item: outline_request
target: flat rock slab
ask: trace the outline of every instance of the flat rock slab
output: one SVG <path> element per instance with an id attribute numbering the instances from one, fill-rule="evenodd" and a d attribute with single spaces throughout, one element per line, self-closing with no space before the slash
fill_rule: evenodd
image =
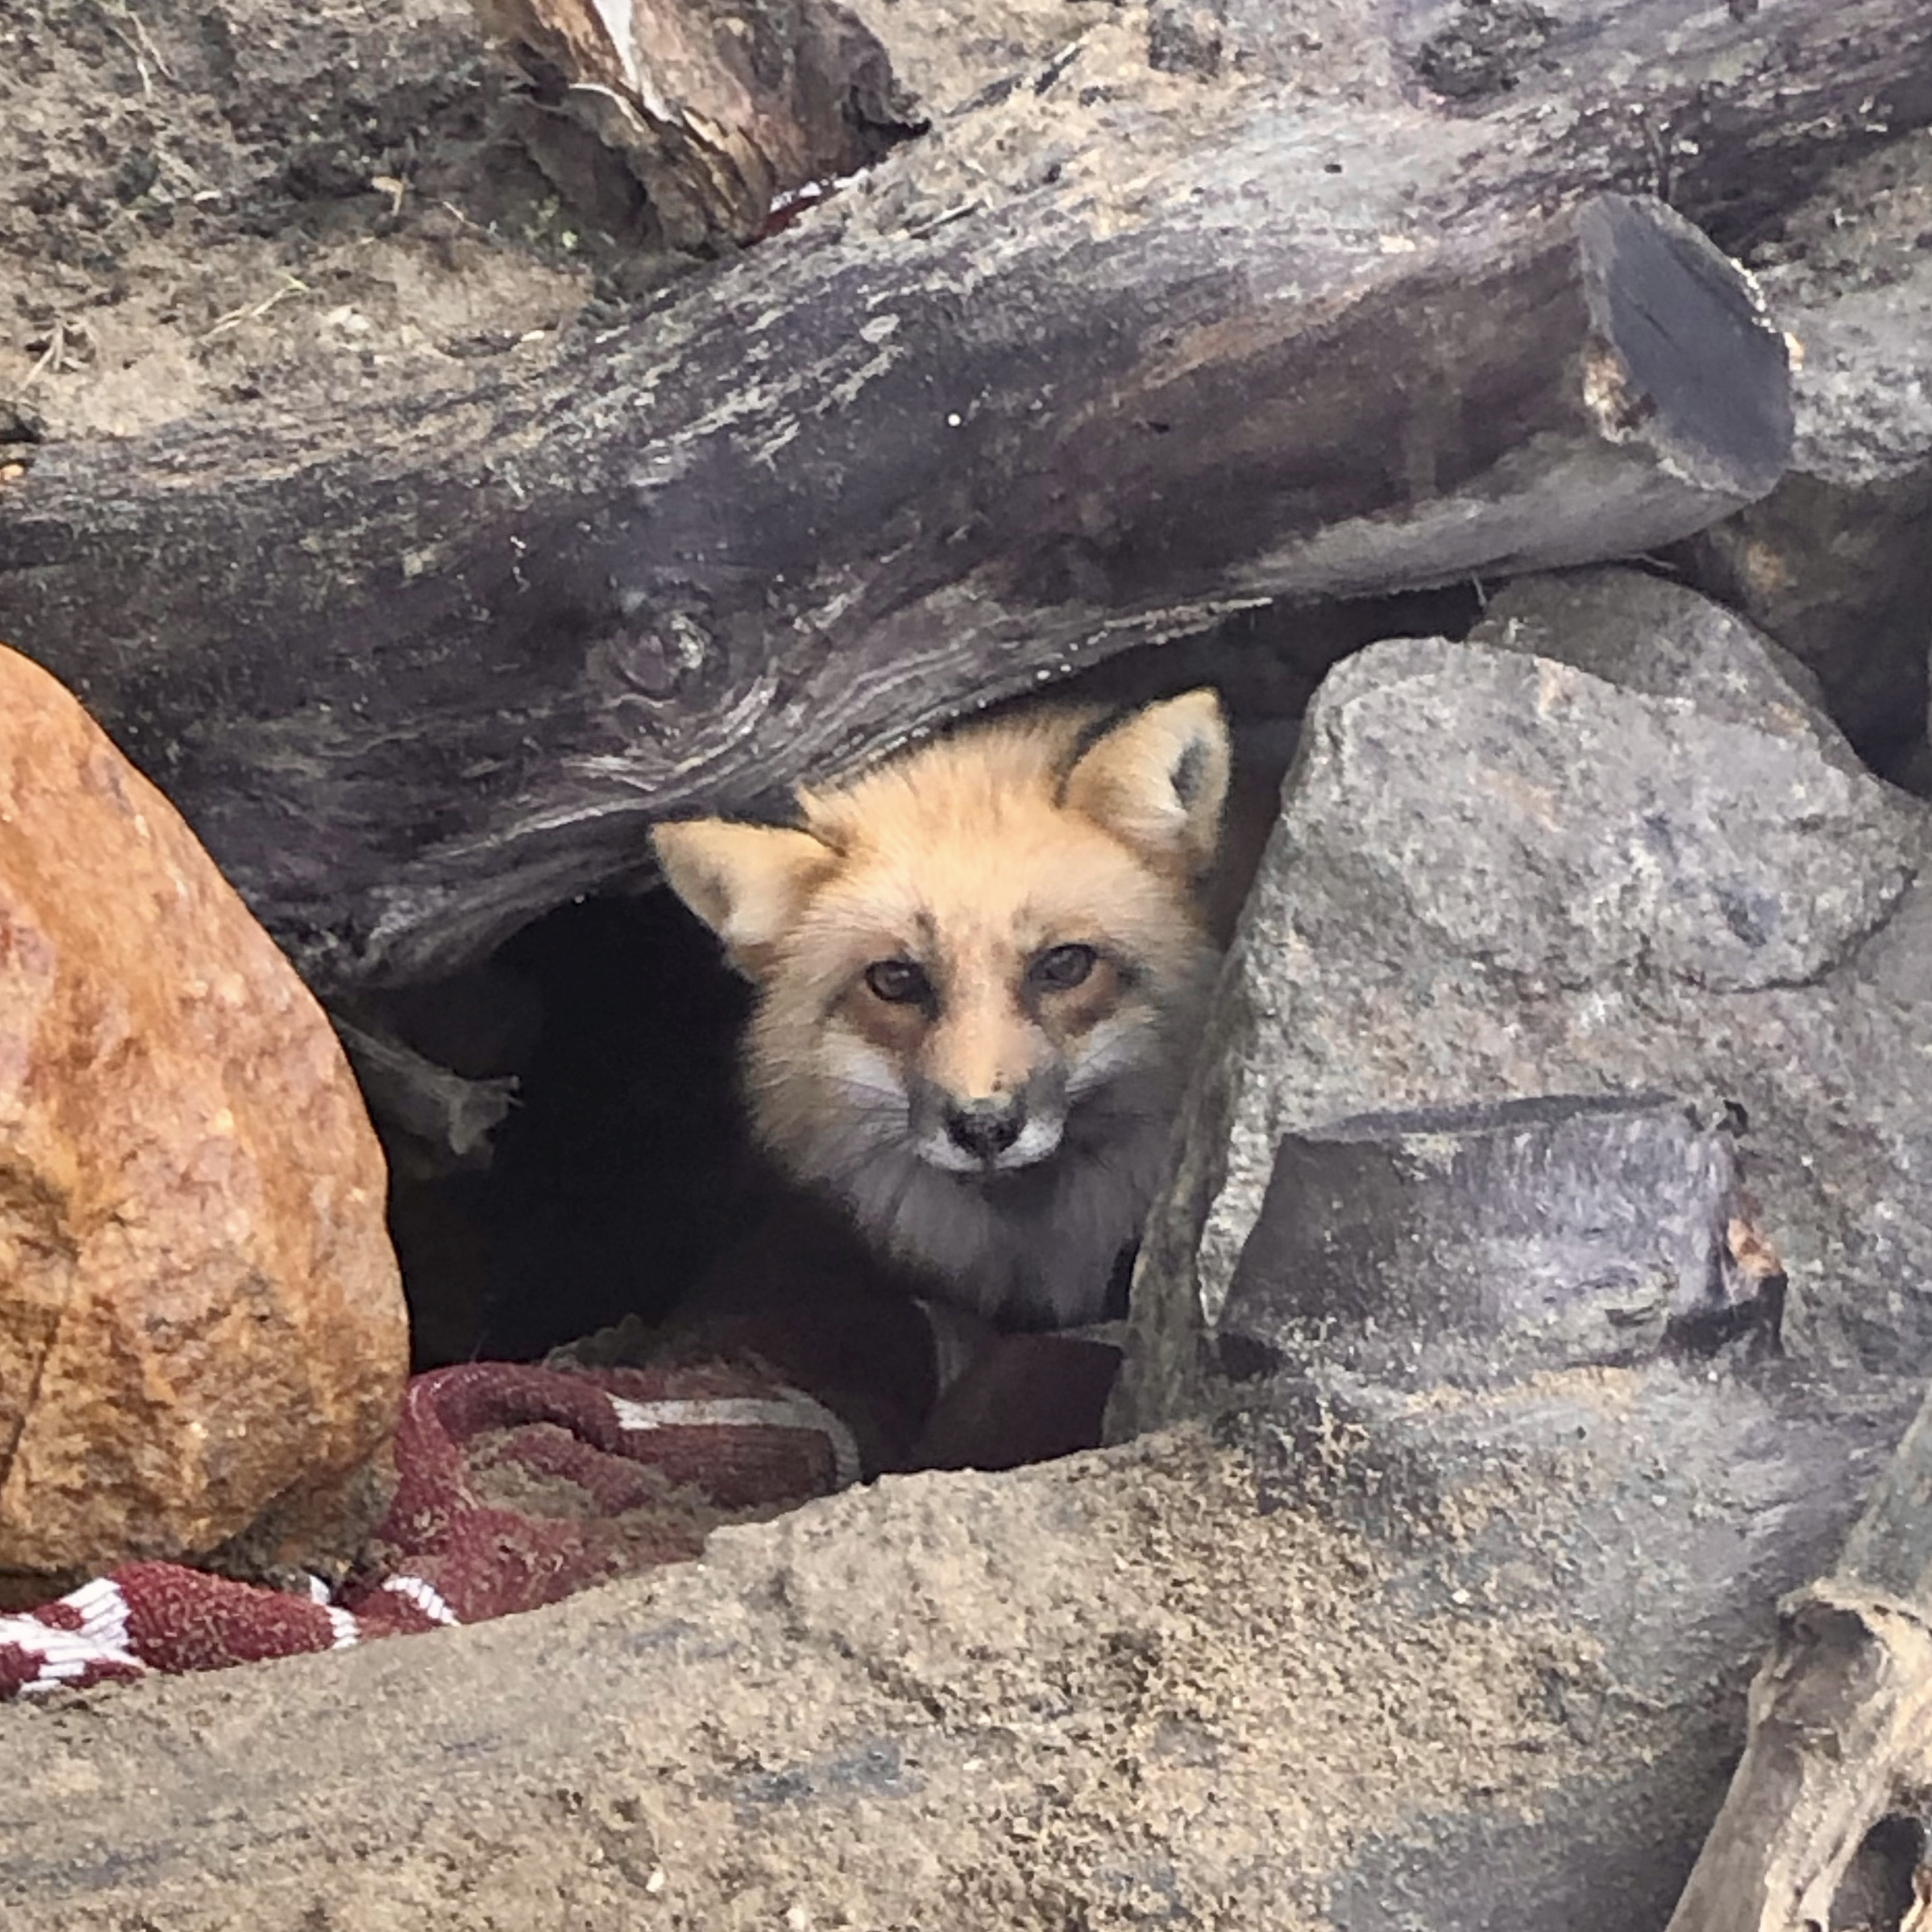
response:
<path id="1" fill-rule="evenodd" d="M 1782 1305 L 1783 1276 L 1764 1295 L 1731 1253 L 1730 1231 L 1743 1225 L 1746 1208 L 1730 1132 L 1670 1099 L 1555 1096 L 1499 1104 L 1354 1117 L 1281 1141 L 1260 1218 L 1248 1237 L 1216 1330 L 1221 1363 L 1232 1372 L 1360 1375 L 1391 1387 L 1488 1386 L 1539 1368 L 1640 1361 L 1674 1346 L 1692 1353 L 1755 1328 L 1774 1340 Z"/>
<path id="2" fill-rule="evenodd" d="M 598 1926 L 946 1928 L 1460 1926 L 1502 1932 L 1660 1925 L 1722 1790 L 1749 1670 L 1775 1592 L 1822 1567 L 1917 1393 L 1877 1382 L 1820 1420 L 1791 1391 L 1726 1385 L 1720 1455 L 1660 1466 L 1655 1445 L 1675 1415 L 1718 1413 L 1699 1378 L 1660 1366 L 1574 1373 L 1446 1405 L 1439 1425 L 1489 1446 L 1425 1490 L 1384 1485 L 1379 1522 L 1359 1512 L 1276 1493 L 1264 1423 L 1256 1454 L 1191 1429 L 1015 1475 L 893 1478 L 766 1525 L 719 1534 L 703 1562 L 492 1625 L 0 1713 L 0 1915 L 12 1932 L 77 1932 L 139 1922 L 182 1932 L 285 1925 L 368 1932 Z M 1688 1560 L 1735 1578 L 1745 1630 L 1675 1626 L 1654 1578 Z M 1746 1561 L 1736 1525 L 1755 1517 L 1780 1530 Z"/>

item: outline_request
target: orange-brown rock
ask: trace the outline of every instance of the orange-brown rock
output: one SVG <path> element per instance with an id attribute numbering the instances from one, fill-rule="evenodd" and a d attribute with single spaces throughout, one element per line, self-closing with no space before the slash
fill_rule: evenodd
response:
<path id="1" fill-rule="evenodd" d="M 260 1561 L 326 1564 L 353 1546 L 378 1495 L 370 1471 L 392 1427 L 407 1370 L 407 1320 L 384 1221 L 383 1160 L 337 1041 L 317 1005 L 171 806 L 133 769 L 62 685 L 25 659 L 0 646 L 0 1571 L 16 1598 L 29 1580 L 64 1578 L 135 1557 L 201 1555 L 240 1535 Z"/>

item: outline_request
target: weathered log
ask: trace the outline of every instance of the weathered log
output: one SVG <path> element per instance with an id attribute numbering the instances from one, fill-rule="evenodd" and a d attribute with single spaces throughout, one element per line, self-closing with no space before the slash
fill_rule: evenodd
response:
<path id="1" fill-rule="evenodd" d="M 646 816 L 696 804 L 736 807 L 959 710 L 1128 645 L 1197 628 L 1231 606 L 1288 595 L 1340 594 L 1618 553 L 1678 535 L 1767 486 L 1782 456 L 1776 374 L 1715 262 L 1640 204 L 1597 202 L 1575 247 L 1545 212 L 1598 187 L 1668 187 L 1680 207 L 1725 225 L 1755 220 L 1835 148 L 1932 117 L 1932 16 L 1905 0 L 1790 6 L 1741 17 L 1688 0 L 1601 0 L 1540 44 L 1450 60 L 1458 22 L 1439 8 L 1340 14 L 1319 59 L 1257 8 L 1224 22 L 1225 85 L 1153 71 L 1145 40 L 1112 18 L 889 161 L 785 234 L 700 278 L 550 377 L 425 403 L 391 396 L 325 421 L 245 410 L 123 445 L 48 447 L 0 512 L 0 628 L 66 677 L 170 791 L 258 911 L 321 983 L 419 979 L 465 961 L 568 896 L 639 875 Z"/>
<path id="2" fill-rule="evenodd" d="M 1871 1922 L 1834 1909 L 1860 1853 L 1889 1816 L 1921 1819 L 1932 1779 L 1932 1397 L 1929 1397 L 1877 1485 L 1833 1575 L 1785 1600 L 1775 1645 L 1750 1689 L 1747 1745 L 1723 1806 L 1670 1922 L 1669 1932 L 1811 1932 L 1814 1928 Z M 1895 1907 L 1912 1901 L 1911 1869 L 1925 1864 L 1923 1824 L 1905 1834 L 1904 1873 L 1894 1875 Z"/>
<path id="3" fill-rule="evenodd" d="M 554 177 L 583 187 L 601 201 L 641 200 L 639 232 L 656 245 L 696 251 L 756 240 L 778 197 L 864 167 L 921 127 L 877 39 L 837 0 L 771 0 L 761 4 L 648 0 L 607 9 L 593 0 L 475 0 L 479 17 L 534 78 L 542 101 L 569 116 L 532 117 L 525 137 Z"/>

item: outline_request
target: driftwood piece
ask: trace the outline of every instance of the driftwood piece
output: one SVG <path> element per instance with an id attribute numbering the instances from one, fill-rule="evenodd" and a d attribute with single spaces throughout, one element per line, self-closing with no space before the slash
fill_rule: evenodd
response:
<path id="1" fill-rule="evenodd" d="M 1843 1889 L 1860 1854 L 1888 1817 L 1923 1815 L 1932 1786 L 1932 1396 L 1926 1400 L 1878 1484 L 1834 1574 L 1783 1601 L 1775 1646 L 1750 1689 L 1746 1747 L 1722 1808 L 1670 1925 L 1670 1932 L 1803 1932 L 1866 1920 L 1845 1916 Z M 1890 1924 L 1912 1895 L 1912 1867 L 1925 1860 L 1923 1827 L 1905 1833 L 1905 1870 L 1895 1875 Z"/>
<path id="2" fill-rule="evenodd" d="M 513 1075 L 468 1079 L 442 1066 L 392 1036 L 367 1031 L 337 1015 L 335 1028 L 373 1113 L 390 1132 L 392 1166 L 398 1165 L 395 1138 L 406 1136 L 417 1171 L 435 1173 L 489 1166 L 492 1136 L 515 1104 L 518 1082 Z"/>
<path id="3" fill-rule="evenodd" d="M 646 203 L 642 233 L 656 245 L 694 251 L 756 240 L 777 198 L 865 167 L 921 127 L 915 103 L 894 79 L 888 56 L 873 33 L 836 0 L 475 0 L 480 20 L 532 75 L 544 107 L 562 109 L 588 137 L 573 155 L 534 138 L 544 122 L 532 117 L 525 137 L 563 185 L 578 187 L 580 170 L 604 177 L 580 185 L 601 199 L 621 196 L 632 183 Z"/>
<path id="4" fill-rule="evenodd" d="M 1327 8 L 1320 58 L 1266 8 L 1229 11 L 1222 82 L 1154 71 L 1141 37 L 1110 17 L 1043 67 L 965 109 L 776 238 L 698 278 L 548 375 L 426 402 L 391 394 L 322 417 L 242 410 L 125 444 L 50 446 L 0 511 L 0 630 L 67 679 L 174 797 L 305 971 L 325 986 L 424 979 L 474 957 L 551 905 L 640 874 L 645 819 L 691 806 L 741 807 L 959 711 L 1123 647 L 1197 629 L 1229 607 L 1282 596 L 1345 594 L 1616 553 L 1680 534 L 1763 487 L 1780 459 L 1779 375 L 1720 265 L 1645 203 L 1596 201 L 1578 229 L 1547 213 L 1595 187 L 1667 188 L 1682 208 L 1731 227 L 1759 217 L 1837 147 L 1932 117 L 1932 16 L 1902 0 L 1734 12 L 1683 0 L 1597 0 L 1482 87 L 1429 88 L 1456 17 L 1440 7 L 1385 12 L 1350 2 Z"/>

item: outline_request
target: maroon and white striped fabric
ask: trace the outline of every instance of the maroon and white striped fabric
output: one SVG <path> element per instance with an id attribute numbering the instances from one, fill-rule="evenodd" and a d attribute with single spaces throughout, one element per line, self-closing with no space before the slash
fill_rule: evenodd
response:
<path id="1" fill-rule="evenodd" d="M 394 1444 L 398 1487 L 354 1575 L 332 1595 L 318 1580 L 304 1597 L 161 1562 L 133 1562 L 30 1612 L 0 1617 L 0 1699 L 346 1647 L 378 1638 L 477 1621 L 557 1600 L 598 1581 L 696 1555 L 717 1524 L 765 1517 L 890 1470 L 1010 1466 L 1097 1443 L 1118 1353 L 1103 1344 L 1057 1335 L 998 1336 L 969 1317 L 908 1298 L 839 1284 L 833 1269 L 812 1295 L 771 1291 L 719 1300 L 705 1320 L 642 1342 L 645 1365 L 558 1368 L 482 1362 L 432 1370 L 409 1384 Z"/>
<path id="2" fill-rule="evenodd" d="M 395 1445 L 400 1486 L 372 1545 L 367 1568 L 332 1597 L 317 1581 L 307 1599 L 162 1562 L 131 1563 L 41 1608 L 0 1619 L 0 1698 L 341 1648 L 374 1639 L 476 1621 L 556 1600 L 600 1580 L 696 1555 L 716 1524 L 770 1513 L 833 1491 L 876 1470 L 860 1445 L 867 1430 L 762 1365 L 725 1360 L 673 1367 L 570 1370 L 499 1364 L 465 1365 L 419 1375 L 409 1386 Z"/>

